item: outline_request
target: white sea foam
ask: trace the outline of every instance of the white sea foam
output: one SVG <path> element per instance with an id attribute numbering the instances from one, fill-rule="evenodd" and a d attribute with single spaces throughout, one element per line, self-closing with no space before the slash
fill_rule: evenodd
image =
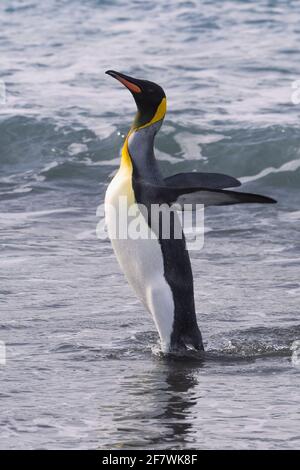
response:
<path id="1" fill-rule="evenodd" d="M 251 176 L 240 177 L 239 179 L 242 183 L 246 183 L 260 179 L 270 174 L 280 173 L 285 172 L 291 172 L 295 171 L 300 168 L 300 159 L 296 159 L 285 163 L 278 168 L 272 167 L 267 168 L 263 170 L 259 173 L 255 175 Z"/>
<path id="2" fill-rule="evenodd" d="M 68 153 L 71 155 L 76 155 L 83 152 L 86 152 L 88 149 L 87 145 L 83 143 L 78 143 L 74 142 L 68 146 Z"/>
<path id="3" fill-rule="evenodd" d="M 12 222 L 17 222 L 27 220 L 31 220 L 42 217 L 48 216 L 54 214 L 65 213 L 69 213 L 76 212 L 80 210 L 80 208 L 72 207 L 56 209 L 49 210 L 45 210 L 28 212 L 6 212 L 8 213 L 2 212 L 0 214 L 0 223 L 8 224 Z"/>

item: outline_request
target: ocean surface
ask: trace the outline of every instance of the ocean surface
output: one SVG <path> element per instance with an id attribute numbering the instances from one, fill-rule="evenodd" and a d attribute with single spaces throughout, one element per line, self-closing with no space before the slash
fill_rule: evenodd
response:
<path id="1" fill-rule="evenodd" d="M 300 136 L 297 82 L 300 78 L 300 2 L 272 0 L 250 1 L 64 0 L 7 0 L 0 3 L 0 311 L 0 447 L 11 449 L 291 449 L 300 447 Z M 97 208 L 103 201 L 106 186 L 119 165 L 119 151 L 136 109 L 131 94 L 104 73 L 107 68 L 160 83 L 168 96 L 168 114 L 155 146 L 164 175 L 193 170 L 224 172 L 241 179 L 244 191 L 258 192 L 276 198 L 279 204 L 267 206 L 249 205 L 207 209 L 205 213 L 205 243 L 202 250 L 191 250 L 198 320 L 207 352 L 202 359 L 192 355 L 184 358 L 164 357 L 158 351 L 156 331 L 152 320 L 128 286 L 116 262 L 109 241 L 96 239 L 96 227 L 100 219 Z"/>

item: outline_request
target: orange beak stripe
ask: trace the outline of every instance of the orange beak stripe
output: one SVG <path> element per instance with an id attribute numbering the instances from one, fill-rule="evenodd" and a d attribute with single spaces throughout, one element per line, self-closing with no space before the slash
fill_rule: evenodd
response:
<path id="1" fill-rule="evenodd" d="M 114 77 L 116 78 L 131 91 L 137 93 L 141 93 L 142 91 L 139 86 L 136 85 L 132 83 L 125 79 L 118 76 Z"/>

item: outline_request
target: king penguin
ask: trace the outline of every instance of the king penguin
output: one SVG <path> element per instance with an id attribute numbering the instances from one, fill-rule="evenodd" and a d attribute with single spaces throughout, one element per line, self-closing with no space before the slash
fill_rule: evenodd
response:
<path id="1" fill-rule="evenodd" d="M 166 114 L 166 96 L 164 90 L 158 85 L 149 81 L 134 78 L 109 69 L 106 73 L 119 81 L 131 92 L 137 107 L 137 112 L 121 151 L 120 167 L 107 189 L 105 197 L 105 220 L 108 234 L 121 269 L 138 297 L 152 316 L 160 337 L 161 348 L 164 353 L 171 353 L 192 348 L 200 351 L 204 350 L 201 334 L 197 322 L 195 310 L 193 277 L 190 260 L 182 228 L 180 238 L 171 229 L 169 238 L 162 236 L 160 226 L 149 214 L 152 205 L 157 204 L 165 210 L 172 205 L 192 202 L 194 208 L 195 202 L 206 206 L 245 203 L 275 203 L 273 199 L 264 196 L 223 189 L 239 186 L 241 182 L 230 176 L 213 173 L 181 173 L 164 178 L 160 171 L 154 152 L 154 140 Z M 140 232 L 147 233 L 147 237 L 131 237 L 128 233 L 125 237 L 116 232 L 116 220 L 124 220 L 133 207 L 135 216 L 139 218 Z M 173 228 L 180 223 L 177 214 L 173 212 L 169 220 Z M 122 209 L 121 199 L 126 201 L 126 208 Z"/>

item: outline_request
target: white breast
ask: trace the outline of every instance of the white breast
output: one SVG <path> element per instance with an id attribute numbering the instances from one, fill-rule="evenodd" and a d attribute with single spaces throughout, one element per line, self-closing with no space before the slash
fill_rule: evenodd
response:
<path id="1" fill-rule="evenodd" d="M 162 252 L 158 239 L 148 226 L 136 205 L 132 188 L 131 177 L 128 173 L 120 170 L 109 185 L 105 198 L 105 214 L 108 233 L 115 253 L 119 263 L 129 283 L 133 288 L 137 295 L 152 315 L 160 336 L 163 351 L 168 352 L 174 319 L 174 303 L 171 289 L 164 276 L 164 268 Z M 123 223 L 126 219 L 126 228 L 130 229 L 130 224 L 135 223 L 133 218 L 124 213 L 124 204 L 119 205 L 120 195 L 122 202 L 126 200 L 131 211 L 136 212 L 138 219 L 138 228 L 140 233 L 148 233 L 147 239 L 138 238 L 133 240 L 130 232 L 125 240 L 120 238 L 119 233 L 115 233 L 116 221 Z"/>

